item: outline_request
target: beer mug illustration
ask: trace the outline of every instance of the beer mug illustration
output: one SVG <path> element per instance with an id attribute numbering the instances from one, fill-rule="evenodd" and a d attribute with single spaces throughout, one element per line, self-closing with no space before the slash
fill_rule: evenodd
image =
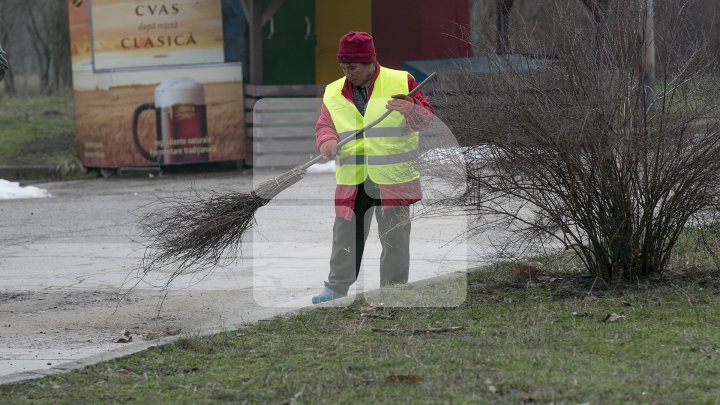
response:
<path id="1" fill-rule="evenodd" d="M 209 141 L 207 127 L 207 117 L 204 88 L 200 83 L 188 78 L 176 78 L 161 82 L 156 88 L 154 94 L 154 103 L 146 103 L 137 107 L 132 117 L 132 132 L 134 145 L 140 154 L 147 160 L 160 164 L 171 164 L 201 162 L 208 161 Z M 140 144 L 138 130 L 139 119 L 142 113 L 148 110 L 154 110 L 156 119 L 156 131 L 157 149 L 148 151 Z"/>

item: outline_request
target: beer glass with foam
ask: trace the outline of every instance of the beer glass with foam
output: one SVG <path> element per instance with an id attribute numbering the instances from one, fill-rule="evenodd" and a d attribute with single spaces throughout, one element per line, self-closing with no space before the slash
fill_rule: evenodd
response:
<path id="1" fill-rule="evenodd" d="M 133 141 L 138 152 L 147 160 L 160 164 L 171 164 L 204 162 L 208 161 L 209 143 L 207 127 L 207 115 L 204 88 L 200 83 L 188 78 L 176 78 L 161 82 L 156 88 L 154 93 L 155 103 L 146 103 L 137 107 L 133 115 L 132 123 Z M 138 126 L 140 116 L 143 112 L 154 109 L 155 113 L 156 150 L 145 149 L 140 143 Z"/>

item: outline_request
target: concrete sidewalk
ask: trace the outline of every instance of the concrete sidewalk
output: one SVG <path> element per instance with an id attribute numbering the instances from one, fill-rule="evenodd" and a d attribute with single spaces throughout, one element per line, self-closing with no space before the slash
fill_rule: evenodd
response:
<path id="1" fill-rule="evenodd" d="M 253 182 L 271 178 L 281 172 L 255 170 L 254 177 L 233 172 L 196 175 L 163 176 L 151 179 L 104 179 L 37 184 L 54 195 L 46 199 L 0 201 L 0 384 L 56 373 L 139 351 L 184 335 L 209 333 L 235 329 L 247 324 L 310 305 L 310 296 L 320 290 L 327 275 L 332 236 L 334 179 L 332 174 L 311 174 L 257 212 L 257 227 L 248 234 L 243 244 L 241 259 L 210 273 L 181 278 L 164 294 L 161 288 L 167 275 L 155 274 L 140 278 L 139 265 L 145 249 L 136 224 L 137 216 L 144 206 L 162 196 L 180 193 L 192 187 L 198 190 L 251 190 Z M 455 237 L 465 231 L 464 217 L 417 218 L 413 223 L 411 282 L 464 271 L 468 264 L 468 250 L 465 243 Z M 354 293 L 374 290 L 379 286 L 378 262 L 380 247 L 374 223 L 362 271 Z M 464 290 L 451 292 L 452 298 L 442 302 L 459 304 L 465 299 Z M 124 328 L 134 336 L 131 343 L 115 343 Z M 434 305 L 431 296 L 425 305 Z"/>

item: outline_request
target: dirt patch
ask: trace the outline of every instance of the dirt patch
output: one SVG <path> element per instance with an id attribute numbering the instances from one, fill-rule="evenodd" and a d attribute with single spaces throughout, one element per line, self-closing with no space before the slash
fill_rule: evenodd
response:
<path id="1" fill-rule="evenodd" d="M 57 156 L 67 155 L 70 156 L 75 152 L 75 136 L 71 133 L 61 133 L 46 138 L 32 139 L 24 143 L 21 149 L 24 153 L 8 158 L 8 164 L 57 165 Z"/>
<path id="2" fill-rule="evenodd" d="M 158 290 L 134 290 L 126 295 L 119 295 L 116 289 L 76 290 L 59 290 L 50 289 L 37 291 L 5 291 L 0 294 L 0 357 L 5 363 L 0 362 L 0 382 L 4 375 L 25 371 L 44 369 L 102 353 L 109 353 L 139 343 L 153 343 L 168 336 L 189 335 L 236 328 L 244 324 L 276 315 L 283 311 L 272 308 L 258 308 L 254 303 L 251 290 L 205 291 L 173 291 L 166 297 Z M 132 338 L 128 343 L 116 343 L 126 330 Z"/>
<path id="3" fill-rule="evenodd" d="M 5 330 L 0 333 L 0 341 L 7 347 L 43 348 L 49 345 L 62 347 L 66 344 L 72 346 L 79 341 L 99 344 L 113 342 L 120 330 L 125 329 L 136 335 L 147 335 L 152 339 L 165 336 L 172 330 L 175 334 L 180 333 L 183 328 L 179 316 L 170 313 L 157 315 L 154 304 L 158 301 L 148 294 L 143 294 L 145 299 L 136 295 L 121 301 L 116 293 L 105 291 L 34 291 L 18 293 L 2 293 Z"/>
<path id="4" fill-rule="evenodd" d="M 75 135 L 72 133 L 61 133 L 45 139 L 34 140 L 26 146 L 32 147 L 33 153 L 44 154 L 51 154 L 59 152 L 71 152 L 75 150 Z"/>
<path id="5" fill-rule="evenodd" d="M 0 291 L 0 304 L 5 303 L 11 301 L 15 301 L 22 300 L 24 296 L 29 295 L 29 293 L 8 292 L 4 292 Z M 8 311 L 2 310 L 6 313 Z"/>
<path id="6" fill-rule="evenodd" d="M 501 302 L 507 299 L 508 294 L 512 294 L 514 299 L 526 299 L 532 296 L 517 293 L 525 291 L 541 291 L 556 299 L 583 299 L 591 295 L 598 297 L 620 297 L 629 292 L 636 291 L 649 291 L 662 288 L 676 289 L 703 288 L 712 291 L 716 294 L 720 294 L 720 271 L 714 270 L 696 270 L 679 273 L 670 273 L 634 283 L 626 282 L 613 283 L 609 284 L 598 278 L 575 273 L 557 273 L 547 274 L 518 282 L 505 277 L 488 278 L 477 274 L 470 273 L 468 284 L 468 303 L 479 302 Z"/>

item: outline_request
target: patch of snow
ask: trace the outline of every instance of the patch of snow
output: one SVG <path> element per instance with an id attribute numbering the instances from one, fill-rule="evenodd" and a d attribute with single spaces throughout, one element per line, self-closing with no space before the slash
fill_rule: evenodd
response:
<path id="1" fill-rule="evenodd" d="M 18 183 L 0 179 L 0 200 L 7 199 L 41 198 L 51 197 L 50 193 L 46 190 L 31 186 L 21 187 Z"/>
<path id="2" fill-rule="evenodd" d="M 335 173 L 335 160 L 331 160 L 324 163 L 318 163 L 314 165 L 307 169 L 307 173 Z"/>

